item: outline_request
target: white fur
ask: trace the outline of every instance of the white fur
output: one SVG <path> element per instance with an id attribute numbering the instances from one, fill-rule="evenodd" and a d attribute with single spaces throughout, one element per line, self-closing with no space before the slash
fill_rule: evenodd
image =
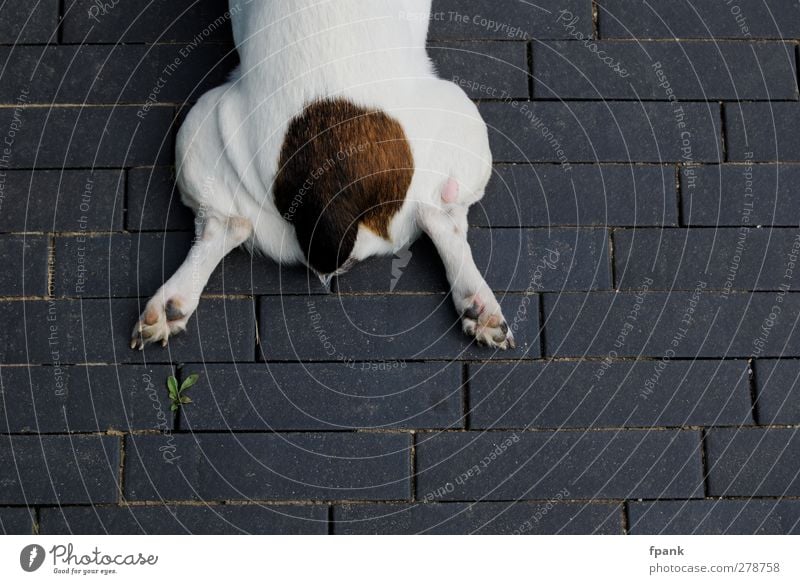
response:
<path id="1" fill-rule="evenodd" d="M 432 0 L 230 0 L 235 41 L 242 61 L 227 83 L 205 94 L 190 112 L 177 137 L 178 184 L 184 204 L 194 209 L 199 219 L 198 235 L 203 235 L 205 218 L 245 218 L 254 226 L 248 245 L 281 263 L 305 262 L 292 225 L 282 217 L 273 200 L 272 185 L 277 173 L 280 153 L 289 124 L 310 102 L 324 98 L 344 98 L 362 107 L 382 110 L 400 122 L 410 143 L 416 169 L 405 203 L 390 223 L 390 242 L 361 228 L 352 256 L 356 260 L 395 252 L 417 238 L 423 228 L 429 235 L 446 217 L 463 216 L 461 233 L 448 240 L 443 231 L 433 238 L 438 246 L 456 245 L 459 254 L 443 253 L 460 311 L 477 293 L 488 307 L 483 320 L 499 314 L 499 306 L 475 267 L 466 240 L 466 209 L 481 198 L 493 168 L 486 127 L 476 107 L 459 86 L 437 78 L 425 48 Z M 153 298 L 157 308 L 163 307 L 170 294 L 196 295 L 180 279 L 186 276 L 184 268 Z M 455 179 L 459 187 L 458 202 L 446 205 L 441 196 L 450 179 Z M 195 268 L 203 286 L 215 264 Z M 478 340 L 501 346 L 487 337 L 498 335 L 490 329 Z M 142 347 L 148 342 L 167 339 L 161 334 L 134 344 Z M 207 255 L 206 263 L 221 260 L 218 253 Z M 472 264 L 464 273 L 453 262 Z M 227 238 L 229 230 L 218 230 L 217 237 Z M 143 328 L 141 322 L 134 331 L 134 342 Z M 221 243 L 213 249 L 224 250 L 230 246 Z"/>

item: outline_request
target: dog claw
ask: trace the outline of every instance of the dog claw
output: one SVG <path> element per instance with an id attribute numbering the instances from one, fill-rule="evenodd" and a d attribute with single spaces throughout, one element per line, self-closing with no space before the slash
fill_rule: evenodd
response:
<path id="1" fill-rule="evenodd" d="M 469 303 L 467 308 L 463 311 L 463 330 L 467 335 L 475 337 L 476 344 L 481 347 L 488 347 L 503 350 L 516 348 L 516 344 L 508 325 L 502 315 L 501 310 L 492 297 L 488 304 L 476 295 Z"/>
<path id="2" fill-rule="evenodd" d="M 162 347 L 166 347 L 170 337 L 184 330 L 189 317 L 184 307 L 185 303 L 178 297 L 173 297 L 163 304 L 157 295 L 148 302 L 144 312 L 133 329 L 130 346 L 132 350 L 143 351 L 148 344 L 159 342 Z"/>

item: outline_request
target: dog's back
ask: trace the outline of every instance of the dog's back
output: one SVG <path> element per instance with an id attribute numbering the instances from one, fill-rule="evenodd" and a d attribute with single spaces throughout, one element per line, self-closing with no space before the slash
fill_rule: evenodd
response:
<path id="1" fill-rule="evenodd" d="M 474 262 L 467 238 L 467 208 L 482 197 L 493 167 L 487 129 L 476 107 L 460 87 L 437 77 L 425 49 L 431 0 L 231 0 L 231 15 L 241 63 L 227 84 L 206 93 L 188 114 L 178 134 L 176 148 L 178 183 L 184 203 L 197 211 L 198 237 L 185 263 L 148 304 L 133 333 L 132 347 L 163 341 L 185 327 L 214 268 L 230 250 L 243 243 L 283 263 L 306 262 L 325 281 L 354 262 L 401 249 L 425 231 L 441 255 L 464 330 L 480 342 L 504 349 L 515 344 L 497 301 Z"/>
<path id="2" fill-rule="evenodd" d="M 278 90 L 282 102 L 297 96 L 298 103 L 303 105 L 320 96 L 345 92 L 368 95 L 372 86 L 375 91 L 386 90 L 385 82 L 396 84 L 401 80 L 433 73 L 425 49 L 431 0 L 230 0 L 235 41 L 241 57 L 241 73 L 245 84 L 255 84 L 265 93 L 260 96 L 265 99 Z"/>

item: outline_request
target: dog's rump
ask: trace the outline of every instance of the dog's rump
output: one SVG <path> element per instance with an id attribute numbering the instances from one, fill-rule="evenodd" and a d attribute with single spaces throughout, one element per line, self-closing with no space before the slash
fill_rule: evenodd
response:
<path id="1" fill-rule="evenodd" d="M 280 156 L 279 165 L 273 188 L 276 207 L 284 218 L 294 225 L 298 240 L 310 267 L 322 275 L 336 273 L 351 256 L 361 226 L 388 240 L 390 222 L 403 205 L 414 173 L 413 154 L 401 124 L 385 112 L 359 106 L 345 99 L 325 99 L 309 104 L 289 125 Z"/>

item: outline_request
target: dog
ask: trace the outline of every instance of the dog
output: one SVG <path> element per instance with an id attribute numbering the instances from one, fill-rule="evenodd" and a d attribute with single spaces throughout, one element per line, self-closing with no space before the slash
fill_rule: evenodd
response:
<path id="1" fill-rule="evenodd" d="M 438 77 L 426 49 L 432 0 L 230 0 L 230 13 L 240 64 L 225 84 L 204 94 L 188 114 L 176 137 L 177 186 L 183 203 L 195 212 L 196 234 L 186 261 L 148 302 L 132 333 L 131 349 L 143 349 L 149 343 L 162 342 L 184 330 L 213 271 L 228 253 L 240 245 L 285 264 L 304 264 L 326 283 L 368 257 L 394 254 L 424 233 L 431 239 L 443 261 L 463 330 L 484 346 L 505 350 L 516 346 L 497 299 L 474 262 L 467 237 L 469 207 L 482 198 L 493 169 L 487 127 L 475 105 L 458 85 Z"/>

